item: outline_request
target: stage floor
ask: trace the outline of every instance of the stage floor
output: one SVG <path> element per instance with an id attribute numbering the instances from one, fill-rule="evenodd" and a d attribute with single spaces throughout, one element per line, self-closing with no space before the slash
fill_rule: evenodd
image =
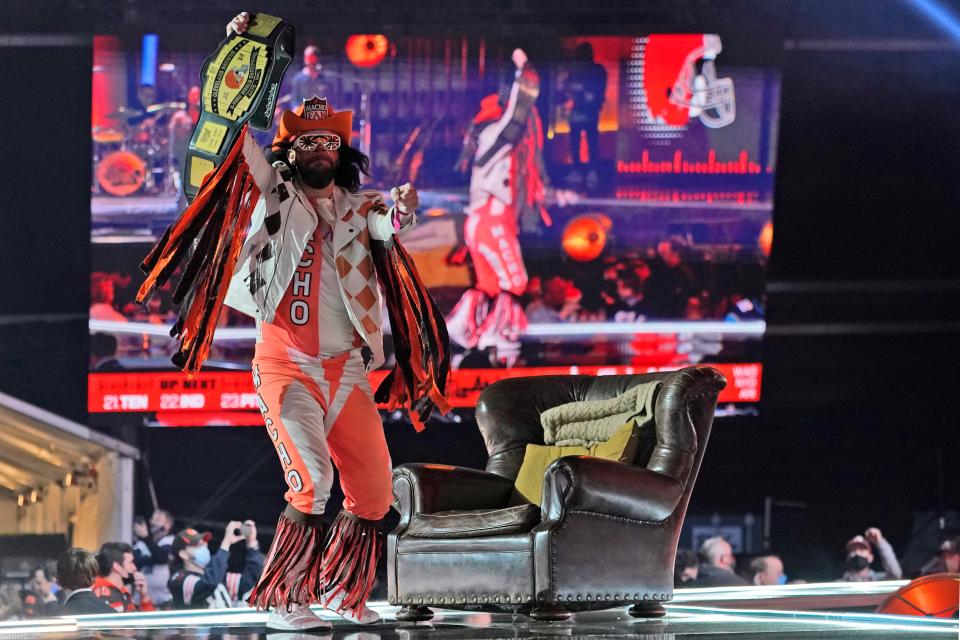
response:
<path id="1" fill-rule="evenodd" d="M 78 639 L 83 638 L 178 638 L 304 640 L 311 638 L 334 638 L 340 640 L 448 639 L 481 640 L 543 638 L 630 638 L 648 640 L 691 638 L 720 638 L 732 640 L 769 638 L 815 640 L 830 638 L 850 639 L 960 637 L 960 622 L 953 620 L 872 614 L 877 603 L 903 583 L 890 583 L 859 585 L 801 585 L 785 587 L 677 591 L 677 602 L 667 606 L 667 617 L 644 621 L 629 617 L 624 608 L 578 614 L 566 622 L 540 623 L 523 616 L 435 609 L 436 617 L 428 623 L 399 623 L 392 620 L 397 608 L 381 603 L 372 603 L 385 619 L 384 623 L 363 627 L 352 625 L 325 611 L 318 612 L 334 623 L 333 633 L 317 634 L 266 632 L 264 625 L 266 614 L 244 609 L 125 614 L 0 623 L 0 638 Z"/>

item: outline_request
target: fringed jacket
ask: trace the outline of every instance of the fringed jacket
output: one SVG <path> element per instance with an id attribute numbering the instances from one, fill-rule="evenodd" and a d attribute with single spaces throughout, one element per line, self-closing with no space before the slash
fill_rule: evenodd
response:
<path id="1" fill-rule="evenodd" d="M 318 224 L 318 217 L 307 197 L 293 182 L 291 174 L 281 162 L 271 167 L 253 138 L 247 134 L 244 138 L 243 154 L 262 196 L 253 214 L 251 228 L 236 265 L 225 300 L 226 304 L 262 322 L 272 322 L 278 305 L 289 285 L 310 239 Z M 380 289 L 370 248 L 370 240 L 388 241 L 395 234 L 401 234 L 415 226 L 417 216 L 412 213 L 397 216 L 394 207 L 387 207 L 378 191 L 363 191 L 354 194 L 335 186 L 333 199 L 337 217 L 333 231 L 333 248 L 342 297 L 351 322 L 370 350 L 373 357 L 366 358 L 368 371 L 384 363 Z"/>

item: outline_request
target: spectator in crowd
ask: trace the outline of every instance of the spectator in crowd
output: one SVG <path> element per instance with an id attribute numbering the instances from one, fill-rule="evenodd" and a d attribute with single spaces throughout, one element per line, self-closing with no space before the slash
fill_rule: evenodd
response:
<path id="1" fill-rule="evenodd" d="M 620 271 L 616 281 L 617 293 L 616 301 L 609 309 L 609 315 L 614 322 L 634 322 L 644 320 L 650 312 L 650 306 L 644 295 L 644 272 L 649 278 L 649 268 L 644 264 L 642 268 L 627 268 Z"/>
<path id="2" fill-rule="evenodd" d="M 902 571 L 892 547 L 877 527 L 871 527 L 866 530 L 864 534 L 855 536 L 846 543 L 846 570 L 841 579 L 842 581 L 857 582 L 897 579 L 902 578 Z M 884 571 L 880 572 L 875 571 L 870 567 L 874 560 L 874 548 L 880 557 Z"/>
<path id="3" fill-rule="evenodd" d="M 110 542 L 102 545 L 97 555 L 97 560 L 99 567 L 99 575 L 94 582 L 92 589 L 97 596 L 106 600 L 107 604 L 117 612 L 150 611 L 156 610 L 147 590 L 147 584 L 144 576 L 136 568 L 133 549 L 129 544 L 118 542 Z M 127 587 L 132 585 L 134 593 Z M 134 601 L 139 598 L 139 605 Z"/>
<path id="4" fill-rule="evenodd" d="M 22 613 L 24 618 L 35 618 L 58 615 L 60 606 L 56 593 L 55 581 L 46 565 L 39 565 L 34 570 L 28 584 L 28 588 L 24 591 L 22 599 L 23 604 Z"/>
<path id="5" fill-rule="evenodd" d="M 735 573 L 736 561 L 730 543 L 720 536 L 715 536 L 705 540 L 700 547 L 700 555 L 701 563 L 698 568 L 698 578 L 689 586 L 703 587 L 748 586 L 747 582 Z"/>
<path id="6" fill-rule="evenodd" d="M 749 574 L 750 582 L 754 585 L 782 585 L 787 583 L 787 577 L 784 571 L 784 566 L 781 558 L 775 555 L 765 555 L 753 559 L 749 565 Z"/>
<path id="7" fill-rule="evenodd" d="M 691 549 L 678 549 L 675 561 L 674 582 L 674 587 L 686 587 L 691 586 L 698 576 L 698 556 L 697 552 Z"/>
<path id="8" fill-rule="evenodd" d="M 11 583 L 0 584 L 0 621 L 11 619 L 19 616 L 22 611 L 23 605 L 20 592 L 16 585 Z"/>
<path id="9" fill-rule="evenodd" d="M 244 545 L 231 545 L 227 570 L 224 584 L 234 606 L 246 606 L 247 595 L 256 584 L 263 569 L 265 558 L 259 547 L 255 521 L 247 520 L 240 529 L 245 541 Z"/>
<path id="10" fill-rule="evenodd" d="M 124 368 L 117 358 L 118 350 L 118 341 L 115 335 L 97 332 L 90 335 L 90 348 L 89 371 L 110 372 L 122 371 Z"/>
<path id="11" fill-rule="evenodd" d="M 575 58 L 564 87 L 570 109 L 569 118 L 571 147 L 574 165 L 583 164 L 580 152 L 582 134 L 585 133 L 587 148 L 587 160 L 592 163 L 597 159 L 599 147 L 599 117 L 604 102 L 607 82 L 607 73 L 603 66 L 594 61 L 594 52 L 591 44 L 583 41 L 576 49 Z"/>
<path id="12" fill-rule="evenodd" d="M 91 305 L 89 311 L 89 315 L 92 320 L 97 320 L 121 322 L 128 321 L 115 307 L 115 283 L 112 275 L 102 272 L 92 272 L 91 277 Z"/>
<path id="13" fill-rule="evenodd" d="M 142 520 L 134 523 L 133 532 L 138 541 L 133 545 L 135 564 L 145 577 L 149 594 L 156 607 L 163 608 L 170 602 L 171 598 L 167 585 L 170 577 L 169 565 L 174 537 L 173 529 L 174 519 L 169 511 L 162 509 L 155 509 L 148 524 Z"/>
<path id="14" fill-rule="evenodd" d="M 231 599 L 224 583 L 227 571 L 230 548 L 235 543 L 244 539 L 241 529 L 241 522 L 231 521 L 227 525 L 217 554 L 211 555 L 208 545 L 212 535 L 208 532 L 202 534 L 191 528 L 186 529 L 177 534 L 172 545 L 171 576 L 168 587 L 171 594 L 173 607 L 177 609 L 200 608 L 215 608 L 230 607 Z"/>
<path id="15" fill-rule="evenodd" d="M 328 98 L 333 103 L 338 103 L 337 96 L 331 94 L 331 88 L 324 78 L 322 65 L 319 60 L 318 48 L 313 45 L 307 45 L 303 51 L 303 67 L 293 78 L 291 83 L 290 108 L 297 106 L 315 96 Z"/>
<path id="16" fill-rule="evenodd" d="M 683 263 L 681 253 L 682 246 L 678 241 L 668 240 L 659 243 L 656 250 L 658 261 L 652 269 L 644 290 L 650 309 L 650 316 L 659 319 L 681 319 L 685 317 L 689 298 L 697 294 L 694 274 L 687 265 Z"/>
<path id="17" fill-rule="evenodd" d="M 567 322 L 575 320 L 582 294 L 571 281 L 555 275 L 544 283 L 542 297 L 529 305 L 526 310 L 527 320 L 532 323 L 546 323 Z"/>
<path id="18" fill-rule="evenodd" d="M 78 548 L 71 548 L 64 552 L 58 560 L 57 565 L 58 580 L 66 593 L 66 597 L 60 611 L 60 615 L 76 615 L 106 613 L 112 613 L 116 611 L 107 604 L 106 600 L 100 598 L 94 593 L 92 588 L 99 572 L 99 565 L 96 558 L 88 551 Z"/>
<path id="19" fill-rule="evenodd" d="M 956 574 L 960 573 L 960 536 L 951 540 L 945 540 L 941 544 L 936 555 L 921 568 L 921 575 L 929 575 L 939 573 L 951 573 Z"/>

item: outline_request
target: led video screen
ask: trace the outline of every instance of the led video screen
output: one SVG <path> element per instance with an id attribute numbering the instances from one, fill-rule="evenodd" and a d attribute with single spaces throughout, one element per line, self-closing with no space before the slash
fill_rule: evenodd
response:
<path id="1" fill-rule="evenodd" d="M 473 37 L 420 37 L 360 36 L 301 41 L 277 97 L 277 113 L 318 95 L 339 110 L 353 110 L 352 146 L 369 156 L 371 173 L 363 188 L 380 190 L 389 201 L 390 189 L 410 181 L 420 193 L 418 224 L 401 240 L 448 321 L 454 352 L 449 396 L 454 407 L 472 407 L 484 387 L 502 377 L 564 373 L 609 374 L 670 370 L 694 364 L 716 365 L 730 381 L 720 398 L 720 413 L 751 411 L 761 396 L 766 264 L 771 242 L 780 82 L 779 71 L 757 60 L 755 66 L 725 64 L 724 50 L 737 45 L 716 34 L 653 34 L 632 36 L 567 37 L 526 44 L 517 63 L 517 43 Z M 169 362 L 177 346 L 168 334 L 177 312 L 171 300 L 177 276 L 142 307 L 134 303 L 141 260 L 183 208 L 183 158 L 198 115 L 200 67 L 217 43 L 169 49 L 153 34 L 136 41 L 96 36 L 93 86 L 91 214 L 92 218 L 89 407 L 91 413 L 144 413 L 153 425 L 261 424 L 249 369 L 258 331 L 252 318 L 225 306 L 209 357 L 201 373 L 188 378 Z M 267 149 L 275 132 L 253 131 L 257 141 Z M 392 356 L 388 324 L 383 313 L 388 367 Z M 388 372 L 385 368 L 371 373 L 375 385 Z"/>

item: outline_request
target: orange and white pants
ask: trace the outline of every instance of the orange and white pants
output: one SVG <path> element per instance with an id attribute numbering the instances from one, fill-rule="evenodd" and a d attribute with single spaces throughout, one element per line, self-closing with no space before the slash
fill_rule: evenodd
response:
<path id="1" fill-rule="evenodd" d="M 476 279 L 475 287 L 493 298 L 503 291 L 519 296 L 526 291 L 528 276 L 524 263 L 518 236 L 516 213 L 511 205 L 506 205 L 492 196 L 482 193 L 471 199 L 471 210 L 465 223 L 464 238 L 473 262 Z"/>
<path id="2" fill-rule="evenodd" d="M 380 520 L 392 505 L 392 465 L 383 430 L 360 350 L 354 349 L 325 359 L 304 356 L 296 361 L 255 355 L 253 362 L 253 375 L 261 411 L 270 437 L 276 449 L 288 487 L 285 498 L 292 507 L 304 514 L 323 514 L 333 481 L 333 464 L 339 469 L 341 487 L 345 496 L 343 509 L 363 519 Z"/>

